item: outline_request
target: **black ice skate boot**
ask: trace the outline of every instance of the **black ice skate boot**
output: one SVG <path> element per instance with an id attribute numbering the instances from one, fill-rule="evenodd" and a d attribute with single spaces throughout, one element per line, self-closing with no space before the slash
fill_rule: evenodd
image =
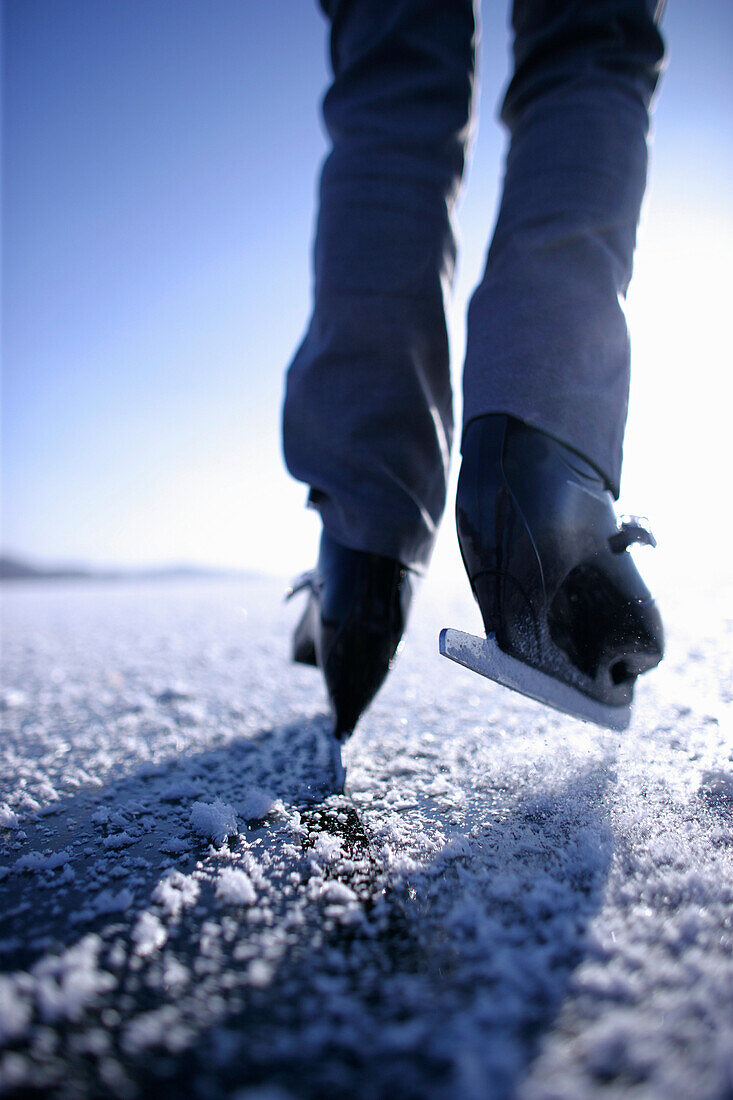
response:
<path id="1" fill-rule="evenodd" d="M 412 594 L 409 572 L 400 562 L 375 554 L 349 549 L 334 541 L 323 531 L 316 570 L 305 574 L 294 583 L 291 595 L 304 588 L 309 589 L 308 603 L 293 637 L 293 658 L 296 662 L 317 665 L 323 673 L 332 709 L 334 738 L 341 743 L 351 734 L 358 719 L 377 693 L 389 671 L 405 628 Z"/>
<path id="2" fill-rule="evenodd" d="M 487 415 L 470 423 L 465 433 L 456 507 L 458 537 L 466 570 L 483 618 L 486 640 L 452 630 L 441 631 L 440 653 L 488 677 L 569 714 L 619 730 L 627 727 L 636 676 L 656 666 L 663 657 L 663 630 L 660 615 L 626 548 L 634 542 L 656 543 L 642 521 L 632 517 L 618 525 L 609 490 L 595 468 L 563 444 L 507 415 Z"/>

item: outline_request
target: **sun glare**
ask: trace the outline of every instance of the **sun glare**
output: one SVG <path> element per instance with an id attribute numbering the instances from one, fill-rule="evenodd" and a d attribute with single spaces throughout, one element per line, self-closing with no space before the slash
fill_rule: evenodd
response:
<path id="1" fill-rule="evenodd" d="M 707 564 L 728 566 L 728 519 L 720 497 L 730 464 L 731 361 L 728 292 L 733 225 L 715 214 L 695 213 L 681 204 L 675 208 L 659 208 L 641 230 L 636 272 L 627 305 L 632 347 L 632 385 L 621 502 L 631 511 L 648 511 L 668 554 L 685 554 L 702 538 Z"/>

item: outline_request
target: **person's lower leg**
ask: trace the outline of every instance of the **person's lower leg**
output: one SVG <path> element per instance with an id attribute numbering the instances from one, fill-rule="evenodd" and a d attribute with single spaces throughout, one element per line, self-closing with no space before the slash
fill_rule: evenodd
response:
<path id="1" fill-rule="evenodd" d="M 597 468 L 617 496 L 628 398 L 629 342 L 621 301 L 630 280 L 637 225 L 646 182 L 648 111 L 664 51 L 652 8 L 646 0 L 602 0 L 581 4 L 565 0 L 515 0 L 515 69 L 501 113 L 511 135 L 502 201 L 484 276 L 470 304 L 464 377 L 464 427 L 478 415 L 506 412 L 544 431 L 579 452 Z"/>
<path id="2" fill-rule="evenodd" d="M 450 214 L 463 167 L 473 80 L 474 23 L 472 5 L 464 0 L 359 0 L 326 5 L 332 21 L 333 85 L 326 96 L 322 113 L 334 146 L 323 168 L 315 249 L 314 308 L 308 331 L 289 369 L 283 419 L 284 452 L 291 474 L 311 486 L 311 498 L 331 536 L 350 548 L 378 553 L 420 570 L 427 563 L 443 508 L 453 426 L 444 298 L 452 277 L 455 247 Z"/>
<path id="3" fill-rule="evenodd" d="M 512 134 L 502 203 L 484 277 L 470 305 L 464 384 L 463 458 L 457 498 L 458 535 L 469 579 L 481 609 L 488 637 L 463 662 L 502 682 L 573 713 L 620 728 L 626 723 L 635 677 L 662 659 L 662 622 L 625 546 L 644 531 L 618 530 L 611 500 L 618 490 L 628 391 L 628 338 L 619 300 L 630 280 L 636 228 L 646 176 L 648 109 L 663 48 L 651 14 L 643 2 L 565 3 L 516 2 L 516 70 L 503 109 Z M 458 660 L 465 644 L 458 634 L 443 652 Z"/>
<path id="4" fill-rule="evenodd" d="M 331 18 L 334 82 L 324 101 L 324 119 L 334 145 L 322 172 L 315 252 L 314 309 L 309 328 L 289 370 L 283 420 L 284 453 L 291 474 L 310 485 L 310 501 L 319 510 L 324 526 L 317 568 L 308 580 L 309 601 L 294 637 L 294 659 L 320 665 L 333 711 L 333 733 L 339 741 L 349 734 L 385 678 L 405 626 L 412 591 L 410 571 L 426 566 L 444 506 L 453 424 L 444 299 L 452 277 L 455 249 L 450 213 L 462 172 L 472 89 L 474 23 L 472 5 L 464 0 L 354 0 L 324 4 Z"/>

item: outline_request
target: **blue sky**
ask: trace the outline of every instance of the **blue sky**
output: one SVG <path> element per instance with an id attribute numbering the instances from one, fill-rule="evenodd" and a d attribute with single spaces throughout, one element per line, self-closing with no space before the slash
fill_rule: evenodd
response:
<path id="1" fill-rule="evenodd" d="M 311 237 L 318 166 L 326 148 L 317 108 L 327 80 L 326 28 L 314 2 L 285 0 L 275 5 L 236 0 L 5 0 L 3 35 L 3 544 L 5 551 L 40 559 L 132 563 L 188 560 L 233 565 L 284 573 L 310 565 L 317 535 L 316 519 L 303 510 L 305 491 L 283 472 L 278 433 L 283 371 L 307 321 Z M 733 6 L 718 0 L 676 1 L 664 16 L 671 57 L 656 109 L 650 189 L 640 235 L 636 278 L 629 301 L 634 375 L 622 503 L 655 516 L 671 547 L 684 548 L 684 508 L 710 508 L 713 526 L 728 450 L 731 357 L 726 316 L 731 248 Z M 496 203 L 504 139 L 494 115 L 506 74 L 508 42 L 502 5 L 484 4 L 480 126 L 458 219 L 463 248 L 451 317 L 455 376 L 459 380 L 465 302 L 479 274 Z M 439 560 L 453 560 L 454 534 L 447 530 Z"/>

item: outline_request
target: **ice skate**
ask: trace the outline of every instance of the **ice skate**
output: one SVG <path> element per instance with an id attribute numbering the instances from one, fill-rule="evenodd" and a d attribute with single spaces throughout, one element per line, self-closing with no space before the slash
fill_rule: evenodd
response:
<path id="1" fill-rule="evenodd" d="M 360 716 L 375 696 L 389 671 L 405 628 L 412 592 L 408 571 L 397 561 L 374 554 L 349 549 L 335 542 L 323 531 L 318 562 L 315 571 L 305 574 L 294 583 L 290 595 L 304 589 L 308 591 L 308 602 L 293 637 L 293 659 L 298 663 L 317 664 L 323 672 L 333 715 L 333 735 L 339 744 L 349 736 Z"/>
<path id="2" fill-rule="evenodd" d="M 611 494 L 595 468 L 563 444 L 511 417 L 492 414 L 473 421 L 466 430 L 457 496 L 457 529 L 464 564 L 484 621 L 485 640 L 450 629 L 441 632 L 440 653 L 491 679 L 571 715 L 621 731 L 629 724 L 634 681 L 638 675 L 656 666 L 663 657 L 663 630 L 659 612 L 627 549 L 633 542 L 656 543 L 642 520 L 616 521 Z"/>

